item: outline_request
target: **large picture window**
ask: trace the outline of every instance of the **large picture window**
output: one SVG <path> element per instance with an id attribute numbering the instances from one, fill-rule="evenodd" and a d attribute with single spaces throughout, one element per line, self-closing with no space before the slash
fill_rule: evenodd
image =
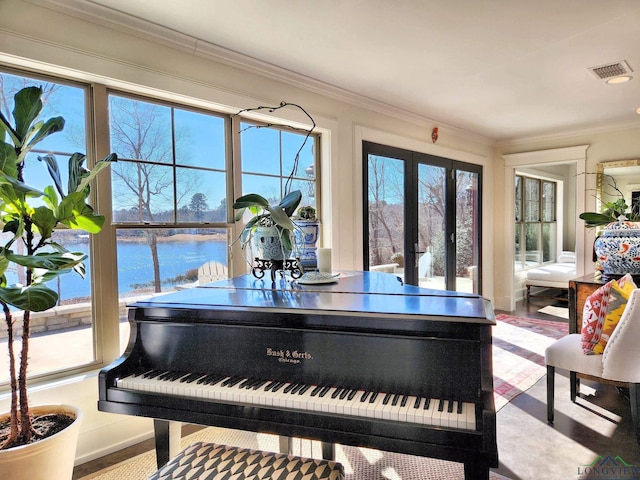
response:
<path id="1" fill-rule="evenodd" d="M 86 274 L 84 278 L 74 273 L 63 275 L 48 283 L 49 287 L 58 293 L 58 304 L 54 310 L 32 314 L 29 372 L 33 378 L 61 370 L 90 365 L 96 359 L 91 343 L 94 327 L 92 320 L 92 304 L 91 263 L 88 258 L 85 262 Z M 42 120 L 61 115 L 65 120 L 64 130 L 46 138 L 26 157 L 24 175 L 29 185 L 41 190 L 53 183 L 44 163 L 38 160 L 38 156 L 53 154 L 58 161 L 61 178 L 68 179 L 68 160 L 73 152 L 87 152 L 90 141 L 87 135 L 87 110 L 89 91 L 86 86 L 54 79 L 3 72 L 0 76 L 0 107 L 5 118 L 11 118 L 14 105 L 14 95 L 23 88 L 29 86 L 40 86 L 43 90 Z M 66 230 L 61 224 L 51 240 L 74 252 L 89 253 L 91 239 L 86 235 L 80 235 L 77 230 Z M 3 317 L 0 327 L 0 384 L 8 382 L 7 330 Z M 25 284 L 25 272 L 21 270 L 11 270 L 6 272 L 7 284 Z M 9 233 L 1 233 L 0 245 L 4 246 L 13 236 Z M 67 345 L 85 342 L 88 348 L 69 350 Z M 23 245 L 17 242 L 11 246 L 18 253 L 23 253 Z M 41 348 L 40 344 L 46 344 L 46 348 Z"/>
<path id="2" fill-rule="evenodd" d="M 554 181 L 520 175 L 515 176 L 515 269 L 525 269 L 556 260 L 557 233 L 557 183 Z"/>
<path id="3" fill-rule="evenodd" d="M 60 305 L 54 312 L 34 314 L 32 342 L 45 344 L 31 349 L 29 372 L 30 377 L 87 370 L 111 361 L 124 347 L 129 338 L 126 305 L 134 299 L 185 288 L 244 272 L 231 272 L 229 249 L 234 229 L 231 203 L 244 192 L 258 192 L 274 201 L 279 199 L 289 178 L 291 188 L 303 191 L 303 205 L 317 206 L 318 134 L 311 134 L 299 155 L 297 171 L 291 176 L 293 161 L 306 135 L 278 122 L 261 123 L 228 113 L 182 105 L 108 89 L 103 85 L 80 84 L 55 78 L 8 70 L 0 72 L 0 107 L 6 115 L 12 108 L 12 95 L 24 86 L 41 85 L 45 91 L 43 117 L 62 116 L 67 120 L 64 131 L 49 138 L 31 155 L 54 154 L 60 163 L 62 177 L 66 177 L 67 159 L 72 152 L 86 152 L 90 162 L 95 151 L 115 152 L 119 159 L 92 189 L 96 207 L 109 220 L 97 238 L 62 230 L 55 240 L 72 250 L 86 252 L 94 263 L 86 260 L 87 274 L 84 280 L 73 275 L 64 275 L 52 288 L 60 294 Z M 41 166 L 37 159 L 31 157 L 26 168 L 36 188 L 49 183 L 46 168 L 40 176 L 36 171 Z M 0 325 L 0 351 L 6 349 L 6 329 L 3 321 Z M 0 355 L 0 372 L 7 372 L 6 363 L 6 355 Z M 6 387 L 7 378 L 0 377 L 0 390 Z M 21 272 L 13 272 L 13 281 L 17 281 Z M 108 136 L 100 129 L 108 124 Z M 69 352 L 69 344 L 79 346 Z"/>

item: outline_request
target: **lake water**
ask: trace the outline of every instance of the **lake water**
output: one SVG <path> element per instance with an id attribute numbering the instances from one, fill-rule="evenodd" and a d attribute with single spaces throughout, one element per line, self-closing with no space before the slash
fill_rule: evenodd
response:
<path id="1" fill-rule="evenodd" d="M 210 261 L 215 261 L 227 265 L 227 243 L 223 241 L 181 241 L 158 243 L 158 253 L 160 260 L 160 275 L 163 280 L 175 278 L 180 275 L 185 275 L 188 270 L 195 269 Z M 120 295 L 133 291 L 136 287 L 153 281 L 153 267 L 150 248 L 146 243 L 126 242 L 118 242 L 118 286 Z M 72 273 L 62 276 L 59 287 L 54 281 L 49 283 L 50 289 L 59 290 L 60 300 L 90 295 L 90 269 L 87 262 L 87 272 L 84 281 L 78 274 Z M 70 251 L 74 251 L 87 253 L 89 244 L 83 243 L 65 245 Z M 174 286 L 162 284 L 162 291 L 169 290 Z"/>

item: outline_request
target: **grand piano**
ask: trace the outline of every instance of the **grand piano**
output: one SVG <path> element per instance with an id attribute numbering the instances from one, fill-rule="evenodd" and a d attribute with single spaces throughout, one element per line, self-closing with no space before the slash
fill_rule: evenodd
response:
<path id="1" fill-rule="evenodd" d="M 496 323 L 490 302 L 476 295 L 426 289 L 404 284 L 396 275 L 374 272 L 344 272 L 332 284 L 301 284 L 295 281 L 257 279 L 248 275 L 137 301 L 129 306 L 130 341 L 123 355 L 100 372 L 98 407 L 100 411 L 155 418 L 156 450 L 159 466 L 169 460 L 169 428 L 176 421 L 276 434 L 282 438 L 297 437 L 322 441 L 324 458 L 331 456 L 330 446 L 336 443 L 448 460 L 464 463 L 465 479 L 489 479 L 489 467 L 497 467 L 496 416 L 493 394 L 491 326 Z"/>

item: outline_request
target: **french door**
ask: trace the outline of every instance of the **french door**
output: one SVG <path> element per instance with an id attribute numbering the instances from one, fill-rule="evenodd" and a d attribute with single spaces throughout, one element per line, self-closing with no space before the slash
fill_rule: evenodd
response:
<path id="1" fill-rule="evenodd" d="M 366 270 L 392 271 L 402 276 L 406 283 L 434 289 L 481 293 L 481 233 L 480 229 L 482 166 L 363 141 L 364 191 L 364 261 Z"/>

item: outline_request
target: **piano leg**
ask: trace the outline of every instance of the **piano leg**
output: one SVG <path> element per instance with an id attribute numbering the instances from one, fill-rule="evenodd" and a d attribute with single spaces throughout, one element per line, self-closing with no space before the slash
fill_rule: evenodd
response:
<path id="1" fill-rule="evenodd" d="M 335 460 L 335 444 L 333 443 L 321 442 L 322 456 L 323 459 L 332 461 Z"/>
<path id="2" fill-rule="evenodd" d="M 280 453 L 287 455 L 292 454 L 292 439 L 293 438 L 280 435 L 279 438 L 279 449 Z"/>
<path id="3" fill-rule="evenodd" d="M 489 480 L 490 476 L 490 469 L 488 465 L 484 462 L 478 461 L 470 461 L 464 463 L 464 476 L 465 480 Z"/>
<path id="4" fill-rule="evenodd" d="M 158 469 L 165 465 L 169 460 L 179 453 L 180 449 L 181 433 L 181 423 L 177 422 L 158 419 L 154 419 L 155 444 L 157 465 Z"/>
<path id="5" fill-rule="evenodd" d="M 280 453 L 287 454 L 293 454 L 293 448 L 292 437 L 279 436 L 279 449 Z M 325 442 L 321 442 L 321 446 L 322 458 L 325 460 L 335 460 L 335 444 Z"/>

